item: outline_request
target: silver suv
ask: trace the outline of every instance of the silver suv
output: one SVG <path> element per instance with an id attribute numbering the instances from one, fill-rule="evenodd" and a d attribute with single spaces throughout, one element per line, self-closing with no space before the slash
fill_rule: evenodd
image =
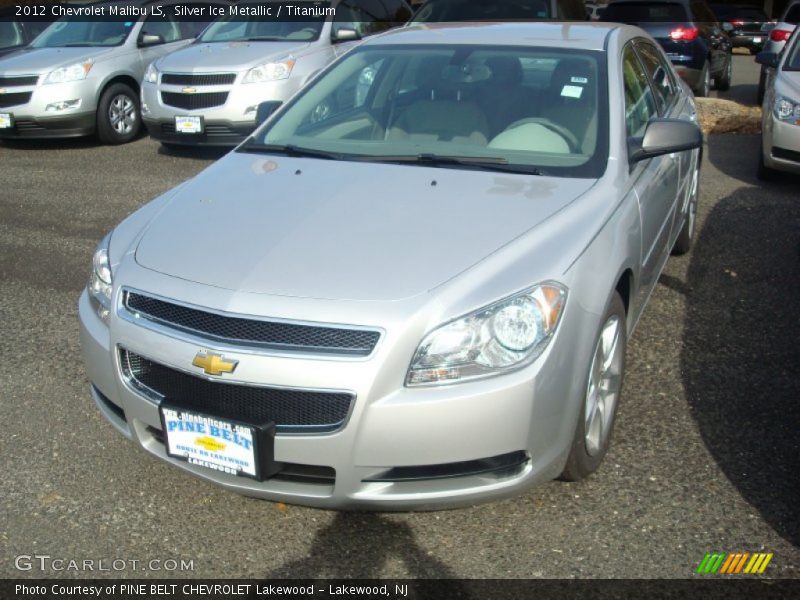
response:
<path id="1" fill-rule="evenodd" d="M 154 16 L 150 9 L 146 17 L 102 21 L 92 20 L 85 17 L 67 17 L 53 23 L 27 47 L 0 59 L 0 138 L 45 138 L 86 136 L 96 132 L 101 141 L 111 144 L 130 142 L 140 130 L 139 83 L 146 67 L 152 61 L 189 43 L 208 24 L 200 22 L 179 22 L 171 17 Z M 135 8 L 161 6 L 165 15 L 171 14 L 170 7 L 178 4 L 177 0 L 135 1 L 102 4 L 107 15 L 111 6 Z M 211 0 L 188 3 L 196 7 L 228 4 Z"/>
<path id="2" fill-rule="evenodd" d="M 255 128 L 258 104 L 266 101 L 283 102 L 293 95 L 314 75 L 336 58 L 351 49 L 362 38 L 404 23 L 412 14 L 406 0 L 335 0 L 330 4 L 336 14 L 296 22 L 252 19 L 228 15 L 216 21 L 191 45 L 156 61 L 147 69 L 142 86 L 142 109 L 144 121 L 151 136 L 166 145 L 235 145 L 244 140 Z"/>

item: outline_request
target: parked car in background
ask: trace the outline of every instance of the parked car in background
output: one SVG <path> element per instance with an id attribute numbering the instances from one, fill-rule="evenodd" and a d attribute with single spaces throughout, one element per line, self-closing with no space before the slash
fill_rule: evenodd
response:
<path id="1" fill-rule="evenodd" d="M 584 0 L 428 0 L 416 13 L 410 23 L 462 22 L 467 21 L 513 21 L 536 20 L 586 21 L 586 10 Z"/>
<path id="2" fill-rule="evenodd" d="M 276 111 L 250 139 L 197 176 L 144 206 L 113 230 L 96 248 L 90 282 L 79 301 L 81 340 L 92 396 L 100 412 L 119 432 L 156 457 L 195 476 L 245 495 L 330 508 L 410 509 L 461 505 L 506 497 L 553 478 L 583 479 L 598 469 L 610 445 L 623 380 L 626 344 L 671 253 L 689 251 L 694 229 L 702 143 L 693 96 L 652 39 L 639 28 L 581 23 L 459 23 L 401 28 L 369 39 L 345 55 Z"/>
<path id="3" fill-rule="evenodd" d="M 761 6 L 751 6 L 724 4 L 711 4 L 710 7 L 721 24 L 730 37 L 734 48 L 741 47 L 747 48 L 754 55 L 763 48 L 770 31 L 775 25 L 766 14 Z"/>
<path id="4" fill-rule="evenodd" d="M 768 39 L 765 44 L 763 50 L 769 53 L 780 54 L 797 25 L 800 24 L 800 0 L 791 0 L 785 9 L 778 21 L 770 31 Z M 769 67 L 762 65 L 759 81 L 758 96 L 758 101 L 760 104 L 763 100 L 768 72 Z"/>
<path id="5" fill-rule="evenodd" d="M 21 48 L 29 43 L 50 24 L 45 20 L 36 21 L 25 21 L 20 19 L 17 15 L 16 9 L 12 7 L 0 7 L 0 57 L 4 56 Z"/>
<path id="6" fill-rule="evenodd" d="M 601 15 L 605 8 L 605 5 L 599 5 L 595 2 L 585 2 L 586 9 L 587 19 L 593 21 L 599 20 Z"/>
<path id="7" fill-rule="evenodd" d="M 103 143 L 114 144 L 130 142 L 141 129 L 139 87 L 142 76 L 148 64 L 159 57 L 190 43 L 197 34 L 198 21 L 182 21 L 150 15 L 143 17 L 103 22 L 70 17 L 60 19 L 48 27 L 25 49 L 0 59 L 0 76 L 5 92 L 0 97 L 0 138 L 40 138 L 73 137 L 96 134 Z M 179 0 L 133 0 L 115 4 L 127 7 L 183 5 L 193 7 L 228 4 L 211 0 L 183 2 Z M 115 3 L 103 3 L 106 8 Z"/>
<path id="8" fill-rule="evenodd" d="M 757 56 L 757 61 L 770 69 L 762 106 L 762 143 L 759 155 L 758 175 L 761 180 L 770 179 L 777 170 L 800 174 L 800 30 L 796 30 L 783 51 L 779 54 L 765 50 Z"/>
<path id="9" fill-rule="evenodd" d="M 191 45 L 152 63 L 147 70 L 142 86 L 142 108 L 144 121 L 151 137 L 165 144 L 186 145 L 235 145 L 245 139 L 256 127 L 256 106 L 265 101 L 282 102 L 287 100 L 312 77 L 337 57 L 352 49 L 361 39 L 405 23 L 412 14 L 406 0 L 334 0 L 335 16 L 322 16 L 306 21 L 285 21 L 249 19 L 229 15 L 216 21 Z"/>
<path id="10" fill-rule="evenodd" d="M 706 3 L 701 0 L 611 0 L 601 17 L 601 21 L 626 23 L 639 26 L 657 40 L 673 63 L 678 74 L 687 81 L 697 96 L 707 96 L 712 86 L 721 90 L 729 89 L 732 77 L 732 42 Z"/>

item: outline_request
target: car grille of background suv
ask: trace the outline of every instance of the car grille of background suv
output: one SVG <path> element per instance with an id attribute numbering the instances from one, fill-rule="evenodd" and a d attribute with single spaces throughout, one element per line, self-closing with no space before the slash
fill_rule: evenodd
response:
<path id="1" fill-rule="evenodd" d="M 166 105 L 189 110 L 210 108 L 224 105 L 227 100 L 228 92 L 193 93 L 191 94 L 161 91 L 162 102 Z"/>
<path id="2" fill-rule="evenodd" d="M 346 392 L 317 391 L 264 387 L 210 380 L 176 370 L 124 349 L 120 348 L 120 362 L 123 374 L 133 388 L 154 401 L 164 400 L 169 405 L 225 419 L 230 419 L 257 426 L 271 422 L 275 422 L 277 432 L 290 433 L 329 433 L 344 426 L 354 400 L 354 395 Z"/>
<path id="3" fill-rule="evenodd" d="M 0 76 L 0 87 L 4 88 L 15 87 L 34 86 L 38 83 L 39 75 L 33 75 L 31 76 Z"/>
<path id="4" fill-rule="evenodd" d="M 233 84 L 236 78 L 236 73 L 200 74 L 191 74 L 163 73 L 161 76 L 161 83 L 168 85 L 204 86 L 219 85 L 228 85 Z"/>
<path id="5" fill-rule="evenodd" d="M 9 107 L 29 103 L 33 92 L 19 92 L 0 95 L 0 108 Z"/>
<path id="6" fill-rule="evenodd" d="M 222 315 L 161 300 L 131 291 L 124 291 L 123 303 L 125 308 L 136 317 L 148 319 L 178 330 L 229 344 L 255 346 L 286 351 L 362 356 L 370 355 L 380 338 L 380 331 L 353 329 L 273 321 Z"/>

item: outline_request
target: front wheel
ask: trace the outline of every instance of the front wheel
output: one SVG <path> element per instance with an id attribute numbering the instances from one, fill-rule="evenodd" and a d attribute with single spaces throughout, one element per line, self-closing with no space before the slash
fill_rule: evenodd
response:
<path id="1" fill-rule="evenodd" d="M 110 85 L 103 93 L 98 104 L 97 119 L 97 125 L 98 137 L 103 143 L 115 145 L 129 142 L 133 140 L 139 132 L 141 125 L 139 102 L 137 95 L 128 85 L 121 83 Z"/>
<path id="2" fill-rule="evenodd" d="M 672 250 L 672 254 L 677 255 L 682 255 L 687 253 L 691 248 L 692 243 L 696 226 L 696 217 L 699 194 L 699 163 L 691 183 L 692 187 L 688 204 L 686 217 L 682 228 L 676 240 Z"/>
<path id="3" fill-rule="evenodd" d="M 711 86 L 711 76 L 708 61 L 706 62 L 701 73 L 700 80 L 694 90 L 695 96 L 700 97 L 706 97 L 709 95 Z"/>
<path id="4" fill-rule="evenodd" d="M 715 89 L 722 91 L 726 91 L 730 89 L 733 73 L 733 68 L 732 55 L 729 54 L 726 65 L 719 77 L 715 78 Z"/>
<path id="5" fill-rule="evenodd" d="M 598 469 L 609 447 L 622 385 L 627 340 L 625 307 L 619 294 L 614 291 L 603 318 L 601 327 L 596 337 L 594 351 L 587 375 L 583 406 L 579 416 L 570 453 L 565 467 L 560 478 L 567 481 L 577 481 L 585 478 Z"/>

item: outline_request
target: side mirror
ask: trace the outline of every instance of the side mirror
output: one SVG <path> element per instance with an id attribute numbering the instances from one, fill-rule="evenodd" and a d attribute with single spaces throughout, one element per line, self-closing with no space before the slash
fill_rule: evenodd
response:
<path id="1" fill-rule="evenodd" d="M 164 38 L 160 35 L 150 34 L 143 32 L 140 36 L 138 41 L 138 45 L 142 47 L 156 45 L 165 43 Z"/>
<path id="2" fill-rule="evenodd" d="M 632 164 L 639 161 L 667 154 L 701 148 L 703 140 L 702 133 L 697 125 L 689 121 L 674 119 L 652 119 L 648 125 L 642 138 L 629 138 L 628 145 L 629 162 Z"/>
<path id="3" fill-rule="evenodd" d="M 765 51 L 763 51 L 756 54 L 755 61 L 759 64 L 766 66 L 766 67 L 777 68 L 779 61 L 779 56 L 777 53 Z"/>
<path id="4" fill-rule="evenodd" d="M 333 31 L 332 40 L 334 42 L 356 41 L 361 39 L 360 35 L 355 29 L 343 27 L 340 27 Z"/>
<path id="5" fill-rule="evenodd" d="M 282 105 L 282 101 L 267 101 L 259 104 L 256 111 L 256 126 L 260 126 L 264 122 Z"/>

